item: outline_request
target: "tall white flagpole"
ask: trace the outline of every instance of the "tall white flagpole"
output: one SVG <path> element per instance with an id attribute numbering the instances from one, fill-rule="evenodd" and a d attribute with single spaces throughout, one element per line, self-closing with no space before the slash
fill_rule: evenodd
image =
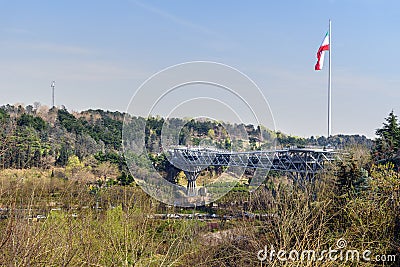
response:
<path id="1" fill-rule="evenodd" d="M 332 51 L 331 32 L 331 20 L 329 20 L 329 63 L 328 90 L 328 139 L 331 135 L 331 103 L 331 65 Z"/>

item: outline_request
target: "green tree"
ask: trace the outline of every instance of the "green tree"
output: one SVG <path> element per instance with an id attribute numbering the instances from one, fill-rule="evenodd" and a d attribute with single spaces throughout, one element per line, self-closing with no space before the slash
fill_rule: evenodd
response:
<path id="1" fill-rule="evenodd" d="M 393 162 L 398 166 L 400 162 L 399 159 L 399 155 L 400 133 L 400 129 L 397 118 L 397 117 L 392 110 L 387 118 L 386 117 L 382 128 L 376 130 L 376 134 L 378 137 L 375 141 L 373 151 L 374 159 L 378 162 Z"/>
<path id="2" fill-rule="evenodd" d="M 133 176 L 129 174 L 127 174 L 123 171 L 119 177 L 118 176 L 117 180 L 121 185 L 126 186 L 126 185 L 130 185 L 134 180 Z"/>
<path id="3" fill-rule="evenodd" d="M 215 131 L 213 129 L 209 129 L 207 133 L 207 136 L 212 139 L 216 138 L 215 137 Z"/>
<path id="4" fill-rule="evenodd" d="M 73 155 L 69 157 L 66 167 L 66 171 L 68 175 L 72 178 L 80 171 L 84 169 L 84 165 L 79 159 L 76 155 Z"/>
<path id="5" fill-rule="evenodd" d="M 352 197 L 356 193 L 368 186 L 368 181 L 365 173 L 360 167 L 356 159 L 350 157 L 350 159 L 342 161 L 338 163 L 338 170 L 336 176 L 337 176 L 336 185 L 336 192 L 338 196 L 345 197 Z"/>

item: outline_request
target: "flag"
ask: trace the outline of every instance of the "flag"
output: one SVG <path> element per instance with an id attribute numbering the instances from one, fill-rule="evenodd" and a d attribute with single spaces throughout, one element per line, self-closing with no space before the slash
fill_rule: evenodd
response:
<path id="1" fill-rule="evenodd" d="M 327 51 L 330 49 L 329 38 L 329 32 L 327 32 L 321 45 L 318 50 L 317 55 L 317 62 L 315 66 L 315 70 L 321 70 L 323 66 L 324 58 L 325 51 Z"/>

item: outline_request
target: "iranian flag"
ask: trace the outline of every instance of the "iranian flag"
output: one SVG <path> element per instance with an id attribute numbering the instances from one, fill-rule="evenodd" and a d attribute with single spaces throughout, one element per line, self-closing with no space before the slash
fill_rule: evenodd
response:
<path id="1" fill-rule="evenodd" d="M 330 46 L 329 41 L 329 32 L 327 32 L 321 45 L 318 50 L 317 55 L 317 62 L 315 66 L 315 70 L 321 70 L 323 66 L 324 58 L 325 51 L 328 51 Z"/>

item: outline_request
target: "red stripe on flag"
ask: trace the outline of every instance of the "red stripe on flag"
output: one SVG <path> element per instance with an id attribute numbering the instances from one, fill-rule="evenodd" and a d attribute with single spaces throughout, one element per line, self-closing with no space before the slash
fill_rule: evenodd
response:
<path id="1" fill-rule="evenodd" d="M 317 62 L 315 66 L 315 70 L 321 70 L 320 62 L 321 56 L 321 55 L 324 51 L 328 51 L 329 49 L 329 44 L 321 46 L 320 46 L 319 50 L 318 48 L 317 57 Z"/>
<path id="2" fill-rule="evenodd" d="M 317 54 L 323 52 L 321 51 L 325 51 L 329 50 L 329 44 L 321 46 L 320 47 L 318 51 Z"/>

